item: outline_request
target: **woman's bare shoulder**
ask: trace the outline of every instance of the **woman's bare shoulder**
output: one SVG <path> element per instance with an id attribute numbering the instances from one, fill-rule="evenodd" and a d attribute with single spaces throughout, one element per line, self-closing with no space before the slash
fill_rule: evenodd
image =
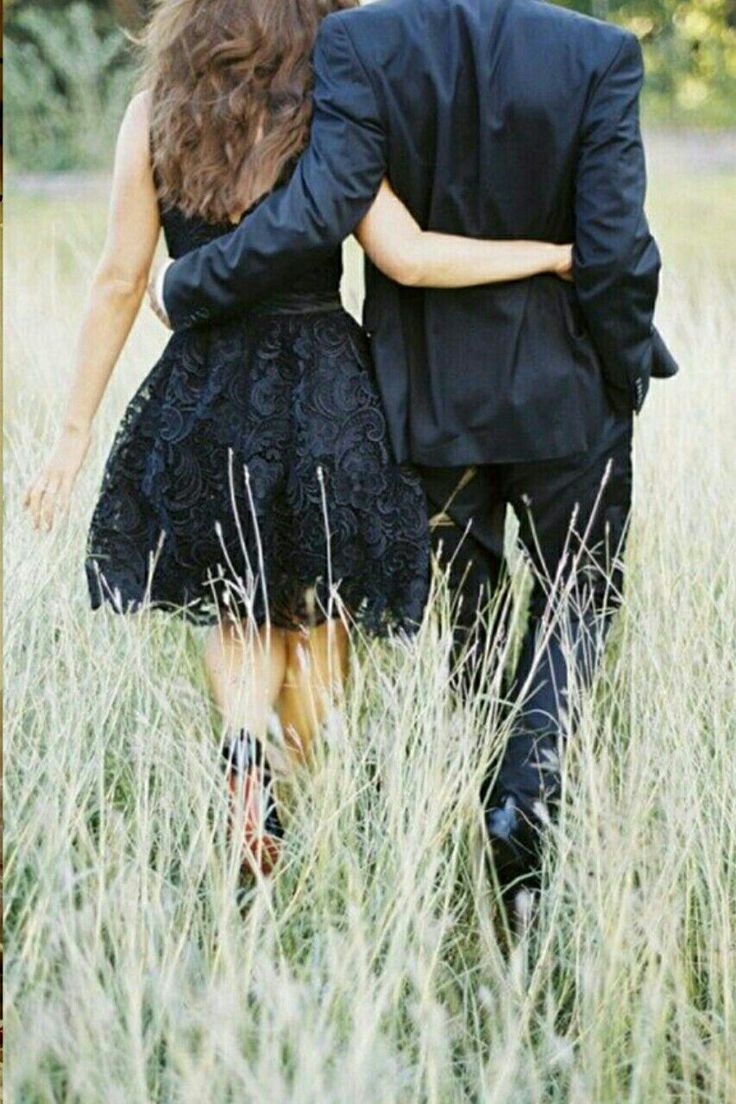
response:
<path id="1" fill-rule="evenodd" d="M 121 171 L 128 177 L 136 176 L 141 182 L 152 174 L 152 164 L 150 135 L 151 113 L 151 99 L 149 91 L 142 91 L 133 96 L 127 107 L 120 126 L 115 160 L 116 172 Z"/>
<path id="2" fill-rule="evenodd" d="M 128 104 L 121 122 L 118 141 L 118 153 L 123 153 L 127 161 L 142 165 L 150 163 L 150 143 L 151 99 L 149 91 L 145 90 L 134 95 Z"/>
<path id="3" fill-rule="evenodd" d="M 135 94 L 129 102 L 125 114 L 125 121 L 132 126 L 149 128 L 150 124 L 152 99 L 150 90 L 144 89 Z"/>

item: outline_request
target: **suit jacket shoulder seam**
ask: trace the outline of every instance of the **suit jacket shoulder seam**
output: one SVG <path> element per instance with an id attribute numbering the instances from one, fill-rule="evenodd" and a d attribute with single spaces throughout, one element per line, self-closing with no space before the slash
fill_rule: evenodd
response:
<path id="1" fill-rule="evenodd" d="M 594 84 L 594 92 L 603 83 L 621 58 L 626 48 L 633 42 L 638 42 L 636 36 L 622 28 L 617 28 L 620 32 L 620 40 L 610 59 Z"/>
<path id="2" fill-rule="evenodd" d="M 620 40 L 610 59 L 601 72 L 592 82 L 586 98 L 583 114 L 583 120 L 587 115 L 591 104 L 596 94 L 603 84 L 622 56 L 626 47 L 633 41 L 638 42 L 636 36 L 622 28 L 616 28 L 620 33 Z"/>
<path id="3" fill-rule="evenodd" d="M 364 79 L 371 91 L 376 108 L 376 113 L 380 119 L 385 132 L 386 129 L 386 122 L 382 108 L 381 101 L 379 97 L 372 77 L 359 53 L 355 44 L 347 28 L 345 15 L 350 13 L 344 13 L 343 17 L 335 21 L 337 26 L 341 28 L 348 43 L 349 48 L 355 62 L 362 74 Z"/>

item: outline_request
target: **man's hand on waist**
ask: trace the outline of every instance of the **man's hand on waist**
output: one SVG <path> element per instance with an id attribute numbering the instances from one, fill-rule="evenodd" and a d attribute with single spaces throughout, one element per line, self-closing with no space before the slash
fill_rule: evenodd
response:
<path id="1" fill-rule="evenodd" d="M 165 308 L 163 292 L 165 275 L 173 260 L 169 258 L 152 272 L 148 287 L 149 304 L 154 313 L 167 328 L 173 329 Z"/>

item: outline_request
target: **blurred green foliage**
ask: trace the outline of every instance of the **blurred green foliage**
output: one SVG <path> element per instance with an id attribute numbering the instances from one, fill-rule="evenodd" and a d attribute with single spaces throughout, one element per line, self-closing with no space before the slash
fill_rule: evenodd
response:
<path id="1" fill-rule="evenodd" d="M 6 44 L 5 81 L 7 146 L 12 165 L 28 170 L 88 169 L 107 165 L 120 117 L 133 84 L 134 59 L 124 28 L 133 29 L 145 16 L 148 0 L 9 0 L 5 16 Z M 736 0 L 558 0 L 587 14 L 621 23 L 637 33 L 645 52 L 648 73 L 643 110 L 649 119 L 687 125 L 736 125 Z"/>
<path id="2" fill-rule="evenodd" d="M 5 17 L 5 112 L 7 149 L 11 164 L 26 170 L 47 171 L 97 168 L 108 164 L 118 125 L 133 84 L 132 53 L 110 3 L 92 3 L 75 0 L 70 3 L 18 0 L 7 7 Z"/>
<path id="3" fill-rule="evenodd" d="M 736 0 L 559 0 L 566 5 L 599 18 L 620 23 L 636 33 L 644 48 L 647 76 L 644 104 L 650 118 L 679 124 L 699 126 L 736 126 Z"/>

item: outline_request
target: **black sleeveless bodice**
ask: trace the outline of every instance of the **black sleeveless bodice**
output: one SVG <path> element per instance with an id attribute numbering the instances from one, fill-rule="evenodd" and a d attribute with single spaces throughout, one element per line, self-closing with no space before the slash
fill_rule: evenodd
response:
<path id="1" fill-rule="evenodd" d="M 175 333 L 129 404 L 111 449 L 89 532 L 86 568 L 92 607 L 108 602 L 118 613 L 149 607 L 178 611 L 195 622 L 210 623 L 228 614 L 289 628 L 333 616 L 340 604 L 369 630 L 379 633 L 394 625 L 409 630 L 421 619 L 428 586 L 429 542 L 425 501 L 417 475 L 391 461 L 385 423 L 365 334 L 340 305 L 341 256 L 339 251 L 228 321 Z M 161 214 L 170 256 L 178 257 L 232 230 L 231 224 L 211 224 L 173 209 Z"/>
<path id="2" fill-rule="evenodd" d="M 298 312 L 301 307 L 340 307 L 340 285 L 342 274 L 342 251 L 337 250 L 321 263 L 297 275 L 277 292 L 271 294 L 258 303 L 256 310 L 293 310 Z M 212 223 L 196 216 L 186 216 L 177 207 L 163 211 L 161 216 L 164 235 L 170 257 L 177 258 L 219 237 L 231 233 L 237 225 L 231 222 Z M 243 218 L 258 205 L 254 204 Z"/>

